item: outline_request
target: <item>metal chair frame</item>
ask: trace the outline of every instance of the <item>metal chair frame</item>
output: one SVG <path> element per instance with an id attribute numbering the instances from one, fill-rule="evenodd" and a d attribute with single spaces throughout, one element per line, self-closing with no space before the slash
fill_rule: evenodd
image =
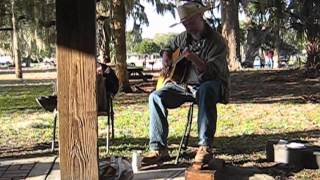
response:
<path id="1" fill-rule="evenodd" d="M 184 134 L 181 139 L 178 151 L 178 154 L 175 160 L 175 164 L 178 164 L 183 155 L 182 151 L 186 151 L 188 146 L 190 134 L 192 125 L 193 113 L 193 109 L 196 102 L 192 102 L 189 107 L 188 113 L 187 120 L 185 127 Z"/>
<path id="2" fill-rule="evenodd" d="M 106 149 L 107 153 L 109 152 L 110 142 L 110 140 L 114 138 L 114 118 L 113 101 L 112 96 L 109 94 L 107 94 L 107 112 L 98 112 L 98 116 L 108 116 L 107 125 Z M 57 127 L 56 127 L 58 115 L 58 111 L 56 107 L 53 112 L 54 119 L 53 124 L 53 133 L 51 145 L 51 152 L 54 152 L 56 137 L 56 131 Z M 110 136 L 110 131 L 111 133 L 111 139 Z"/>

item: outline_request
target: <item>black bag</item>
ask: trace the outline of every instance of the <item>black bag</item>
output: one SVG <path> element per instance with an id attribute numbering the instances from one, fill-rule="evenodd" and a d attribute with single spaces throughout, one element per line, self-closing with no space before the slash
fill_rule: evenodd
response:
<path id="1" fill-rule="evenodd" d="M 99 64 L 102 66 L 103 76 L 104 78 L 105 76 L 105 83 L 106 93 L 111 95 L 112 97 L 116 95 L 119 89 L 119 81 L 114 70 L 109 66 L 105 64 Z"/>
<path id="2" fill-rule="evenodd" d="M 119 89 L 119 81 L 116 75 L 114 70 L 110 67 L 104 64 L 100 64 L 102 68 L 102 75 L 98 75 L 97 78 L 97 104 L 98 112 L 107 112 L 108 116 L 112 113 L 112 98 L 115 96 Z"/>

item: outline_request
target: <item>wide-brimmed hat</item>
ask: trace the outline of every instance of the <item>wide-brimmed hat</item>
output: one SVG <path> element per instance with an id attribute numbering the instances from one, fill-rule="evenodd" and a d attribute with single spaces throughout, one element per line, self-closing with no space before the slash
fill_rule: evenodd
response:
<path id="1" fill-rule="evenodd" d="M 184 21 L 192 17 L 197 14 L 202 13 L 212 8 L 211 7 L 210 5 L 205 6 L 200 2 L 202 1 L 192 0 L 179 0 L 175 2 L 177 3 L 176 4 L 178 13 L 180 20 L 181 21 L 169 26 L 172 27 L 183 22 Z"/>

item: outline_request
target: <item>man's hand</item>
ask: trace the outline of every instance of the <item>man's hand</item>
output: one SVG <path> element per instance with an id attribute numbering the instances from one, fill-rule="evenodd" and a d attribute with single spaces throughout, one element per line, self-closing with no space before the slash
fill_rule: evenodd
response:
<path id="1" fill-rule="evenodd" d="M 202 73 L 203 72 L 206 70 L 206 64 L 199 56 L 192 52 L 187 48 L 185 48 L 182 53 L 182 55 L 192 62 L 192 63 L 196 65 L 197 69 Z"/>
<path id="2" fill-rule="evenodd" d="M 172 65 L 171 54 L 168 52 L 164 51 L 162 55 L 162 62 L 164 67 L 168 67 L 166 66 L 170 67 Z"/>
<path id="3" fill-rule="evenodd" d="M 162 74 L 166 76 L 167 75 L 168 75 L 172 65 L 171 54 L 168 52 L 164 51 L 162 55 L 162 62 L 163 66 L 162 70 Z"/>
<path id="4" fill-rule="evenodd" d="M 195 61 L 195 59 L 199 58 L 200 59 L 197 55 L 190 51 L 189 48 L 185 48 L 182 52 L 182 55 L 187 58 L 187 59 L 193 61 L 191 62 Z"/>

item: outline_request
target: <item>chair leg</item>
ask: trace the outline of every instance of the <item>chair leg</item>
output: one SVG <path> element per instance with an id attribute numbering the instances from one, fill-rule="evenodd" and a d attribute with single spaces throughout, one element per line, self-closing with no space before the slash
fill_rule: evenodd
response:
<path id="1" fill-rule="evenodd" d="M 53 126 L 54 124 L 53 129 L 53 134 L 51 146 L 51 152 L 54 152 L 55 144 L 56 130 L 57 117 L 58 113 L 57 114 L 57 109 L 54 109 L 54 113 L 53 111 L 54 116 L 54 120 L 53 124 L 54 122 Z"/>
<path id="2" fill-rule="evenodd" d="M 108 113 L 107 128 L 106 146 L 106 150 L 107 154 L 109 152 L 110 140 L 112 140 L 114 137 L 114 116 L 113 105 L 112 98 L 110 94 L 108 94 L 107 97 L 107 102 L 108 106 L 107 109 Z"/>
<path id="3" fill-rule="evenodd" d="M 110 137 L 110 119 L 108 115 L 107 125 L 106 128 L 107 132 L 106 137 L 106 153 L 110 152 L 109 151 L 109 147 Z"/>
<path id="4" fill-rule="evenodd" d="M 107 125 L 106 129 L 107 127 L 106 143 L 106 153 L 110 152 L 109 151 L 110 143 L 110 141 L 113 137 L 113 119 L 112 114 L 113 116 L 112 103 L 112 99 L 110 95 L 111 94 L 107 94 L 107 102 L 108 108 L 107 106 L 108 116 Z"/>
<path id="5" fill-rule="evenodd" d="M 111 139 L 114 139 L 114 116 L 113 105 L 113 101 L 111 97 L 110 98 L 110 109 L 111 123 L 111 130 L 112 134 L 111 135 Z"/>
<path id="6" fill-rule="evenodd" d="M 190 106 L 188 113 L 188 120 L 189 126 L 188 124 L 187 134 L 184 142 L 183 147 L 184 150 L 188 148 L 187 147 L 189 142 L 189 140 L 191 129 L 192 123 L 193 109 L 194 105 L 193 102 Z"/>
<path id="7" fill-rule="evenodd" d="M 110 121 L 109 106 L 109 98 L 107 95 L 108 110 L 107 108 L 108 114 L 108 116 L 106 128 L 107 131 L 106 134 L 107 132 L 106 137 L 106 153 L 110 152 L 109 151 L 109 147 L 110 135 Z"/>
<path id="8" fill-rule="evenodd" d="M 179 148 L 178 150 L 178 154 L 175 160 L 175 164 L 178 164 L 179 162 L 179 160 L 181 156 L 181 152 L 182 148 L 184 151 L 187 147 L 190 134 L 192 122 L 193 109 L 193 105 L 195 104 L 192 103 L 189 108 L 188 114 L 187 121 L 185 128 L 184 134 L 180 142 Z"/>

